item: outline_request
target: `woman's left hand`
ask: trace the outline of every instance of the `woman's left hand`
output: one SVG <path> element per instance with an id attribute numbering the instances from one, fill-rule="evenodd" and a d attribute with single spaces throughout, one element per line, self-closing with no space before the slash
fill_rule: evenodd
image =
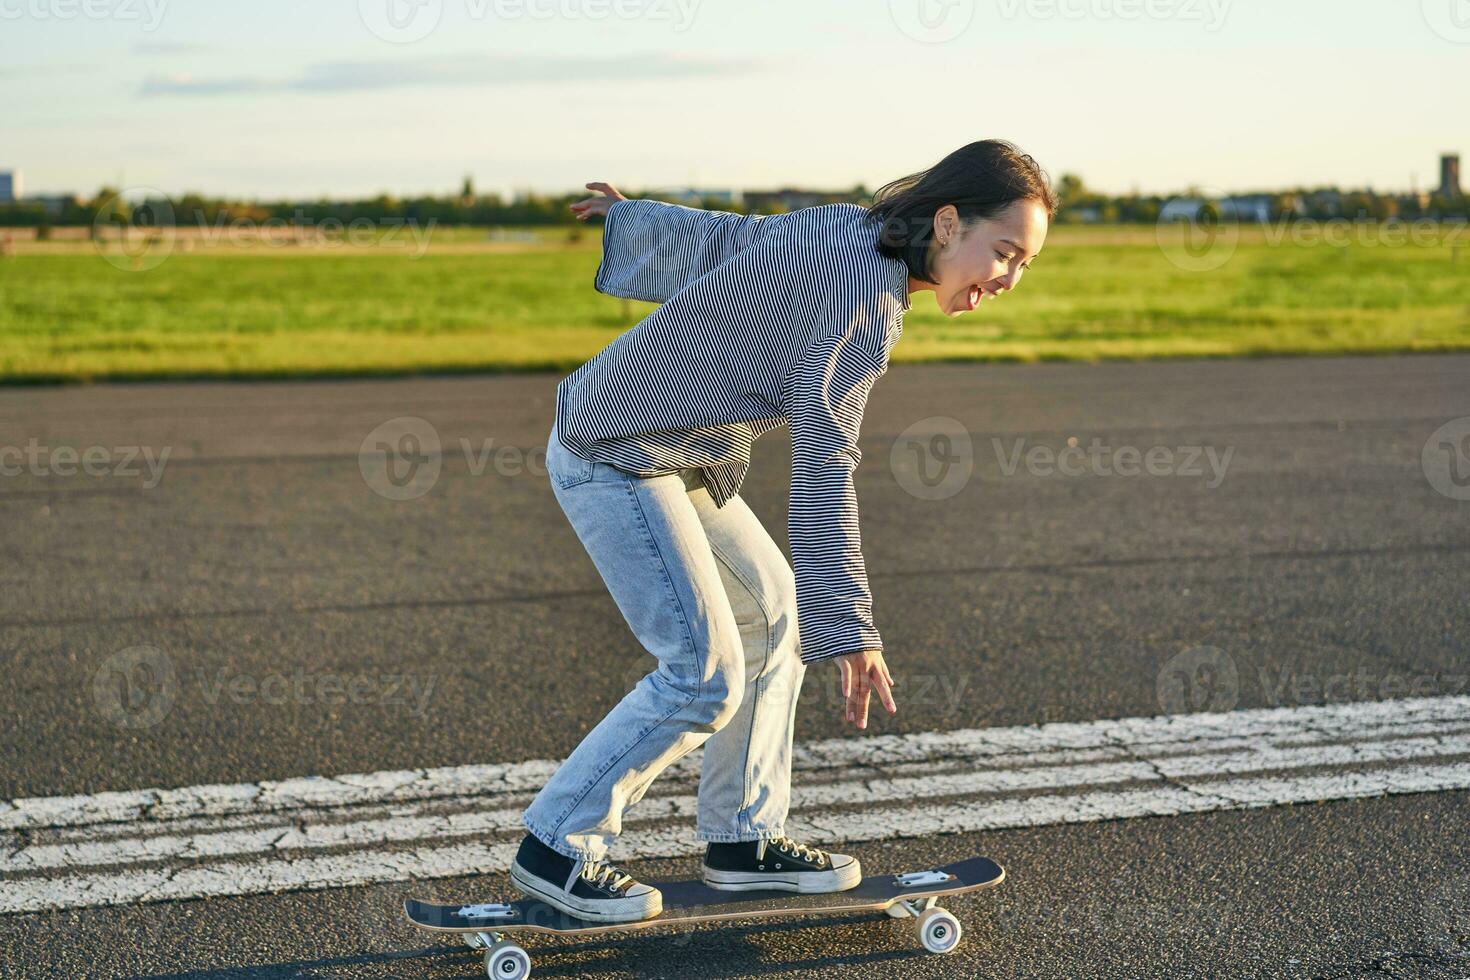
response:
<path id="1" fill-rule="evenodd" d="M 572 204 L 570 208 L 578 220 L 585 221 L 592 215 L 600 215 L 605 216 L 612 204 L 626 199 L 617 189 L 610 184 L 603 182 L 590 182 L 585 185 L 588 189 L 602 192 L 607 196 L 597 197 L 591 197 Z"/>
<path id="2" fill-rule="evenodd" d="M 885 663 L 881 649 L 856 652 L 836 658 L 841 673 L 842 691 L 846 705 L 846 720 L 852 722 L 860 729 L 866 729 L 870 693 L 876 692 L 881 702 L 890 714 L 896 713 L 896 706 L 891 691 L 894 681 Z"/>

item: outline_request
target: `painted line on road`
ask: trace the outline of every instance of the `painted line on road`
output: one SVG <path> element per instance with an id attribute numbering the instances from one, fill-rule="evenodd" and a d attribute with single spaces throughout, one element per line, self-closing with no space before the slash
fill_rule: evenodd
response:
<path id="1" fill-rule="evenodd" d="M 958 832 L 1240 809 L 1394 794 L 1470 789 L 1470 698 L 1454 697 L 1045 725 L 825 740 L 798 746 L 798 768 L 810 777 L 794 784 L 791 832 L 823 844 Z M 14 801 L 7 813 L 26 833 L 8 832 L 0 856 L 0 914 L 504 872 L 519 843 L 523 805 L 507 806 L 509 796 L 534 791 L 557 764 L 546 759 L 510 764 L 340 776 L 332 778 Z M 619 841 L 615 860 L 685 856 L 701 850 L 692 833 L 697 752 L 665 774 L 652 794 L 629 811 L 631 833 Z M 240 827 L 241 813 L 276 819 L 275 825 Z M 101 824 L 95 817 L 120 808 L 133 817 Z M 870 764 L 860 777 L 845 777 L 841 767 Z M 448 838 L 507 835 L 507 839 L 446 842 Z"/>
<path id="2" fill-rule="evenodd" d="M 949 757 L 982 757 L 1063 749 L 1113 749 L 1233 737 L 1350 736 L 1376 728 L 1387 731 L 1407 725 L 1447 721 L 1470 724 L 1470 696 L 1438 697 L 1145 717 L 910 734 L 839 738 L 797 744 L 793 762 L 796 772 L 843 768 L 859 762 L 881 765 Z M 553 759 L 521 762 L 307 777 L 287 780 L 28 798 L 0 802 L 0 830 L 71 827 L 103 823 L 173 820 L 188 817 L 272 812 L 538 790 L 560 764 Z M 698 772 L 696 752 L 669 767 L 664 777 Z"/>
<path id="3" fill-rule="evenodd" d="M 1085 787 L 1124 782 L 1157 782 L 1248 773 L 1452 756 L 1470 757 L 1470 735 L 1457 734 L 1282 750 L 1263 745 L 1247 751 L 1221 753 L 1213 750 L 1185 756 L 1143 757 L 1135 761 L 1061 765 L 1052 764 L 1016 769 L 968 768 L 963 771 L 899 775 L 810 786 L 793 785 L 792 810 L 802 813 L 816 808 L 878 802 Z M 523 806 L 441 814 L 396 813 L 386 818 L 310 824 L 300 820 L 262 828 L 29 845 L 0 856 L 0 874 L 56 869 L 280 853 L 286 851 L 422 841 L 518 831 Z M 625 826 L 697 814 L 697 797 L 693 792 L 649 796 L 625 813 Z"/>

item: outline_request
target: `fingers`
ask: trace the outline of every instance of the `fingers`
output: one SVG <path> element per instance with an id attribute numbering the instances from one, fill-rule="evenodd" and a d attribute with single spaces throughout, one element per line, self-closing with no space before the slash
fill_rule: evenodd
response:
<path id="1" fill-rule="evenodd" d="M 605 182 L 595 181 L 584 184 L 587 189 L 600 192 L 605 196 L 590 197 L 571 204 L 570 208 L 578 219 L 584 221 L 594 214 L 606 215 L 611 204 L 625 199 L 614 186 Z"/>
<path id="2" fill-rule="evenodd" d="M 851 688 L 851 679 L 852 669 L 846 657 L 838 659 L 838 664 L 840 676 L 840 686 L 841 692 L 844 698 L 849 697 Z"/>
<path id="3" fill-rule="evenodd" d="M 891 714 L 896 712 L 896 705 L 891 690 L 891 679 L 885 671 L 875 673 L 872 687 L 887 711 Z"/>
<path id="4" fill-rule="evenodd" d="M 854 671 L 853 683 L 850 692 L 847 697 L 847 720 L 855 723 L 858 728 L 862 729 L 866 728 L 870 690 L 868 676 L 865 672 Z"/>

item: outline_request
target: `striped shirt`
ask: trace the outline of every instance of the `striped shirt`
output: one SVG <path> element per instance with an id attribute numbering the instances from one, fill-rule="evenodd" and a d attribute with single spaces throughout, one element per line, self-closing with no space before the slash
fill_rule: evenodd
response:
<path id="1" fill-rule="evenodd" d="M 792 444 L 788 533 L 796 582 L 800 657 L 808 663 L 881 646 L 863 559 L 853 472 L 860 462 L 859 429 L 870 388 L 887 370 L 889 352 L 901 335 L 903 315 L 909 307 L 906 265 L 876 251 L 878 224 L 860 204 L 831 204 L 774 215 L 742 215 L 642 200 L 617 201 L 608 209 L 595 288 L 602 293 L 663 304 L 563 380 L 557 387 L 558 436 L 573 453 L 644 477 L 697 467 L 716 506 L 736 495 L 749 468 L 752 442 L 782 424 L 788 425 Z"/>

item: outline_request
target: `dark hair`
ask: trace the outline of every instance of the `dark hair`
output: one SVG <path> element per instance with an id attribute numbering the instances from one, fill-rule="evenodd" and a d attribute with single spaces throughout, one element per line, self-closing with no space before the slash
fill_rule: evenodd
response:
<path id="1" fill-rule="evenodd" d="M 881 255 L 902 260 L 913 277 L 931 283 L 927 249 L 933 234 L 934 215 L 945 205 L 954 204 L 963 223 L 992 217 L 1019 200 L 1036 200 L 1045 207 L 1049 218 L 1055 214 L 1058 203 L 1046 174 L 1035 160 L 1007 141 L 995 139 L 973 142 L 951 153 L 933 167 L 885 184 L 875 192 L 870 214 L 881 222 L 877 246 Z"/>

